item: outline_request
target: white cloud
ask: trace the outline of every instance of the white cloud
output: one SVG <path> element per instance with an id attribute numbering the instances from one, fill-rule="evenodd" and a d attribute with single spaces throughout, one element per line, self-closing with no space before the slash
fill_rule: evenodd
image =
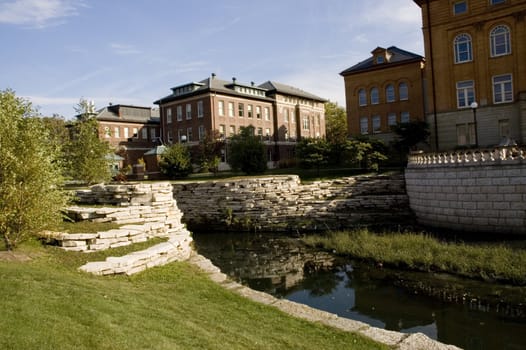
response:
<path id="1" fill-rule="evenodd" d="M 85 7 L 83 0 L 14 0 L 0 4 L 0 23 L 20 25 L 25 25 L 36 28 L 43 28 L 63 23 L 65 18 L 77 15 L 79 7 Z"/>
<path id="2" fill-rule="evenodd" d="M 120 55 L 133 55 L 143 53 L 138 49 L 136 48 L 132 45 L 117 43 L 112 43 L 109 45 L 113 52 Z"/>

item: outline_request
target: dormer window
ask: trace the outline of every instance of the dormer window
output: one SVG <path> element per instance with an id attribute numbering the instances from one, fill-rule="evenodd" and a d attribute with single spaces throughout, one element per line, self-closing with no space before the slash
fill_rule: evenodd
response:
<path id="1" fill-rule="evenodd" d="M 376 57 L 376 62 L 377 64 L 381 64 L 384 63 L 385 60 L 384 57 L 379 55 L 379 56 Z"/>

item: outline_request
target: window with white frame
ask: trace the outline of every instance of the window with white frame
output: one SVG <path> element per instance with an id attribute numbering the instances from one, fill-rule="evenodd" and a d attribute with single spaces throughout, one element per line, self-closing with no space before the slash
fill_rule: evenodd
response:
<path id="1" fill-rule="evenodd" d="M 457 99 L 457 108 L 466 108 L 470 107 L 471 103 L 475 101 L 474 88 L 474 81 L 470 80 L 468 81 L 461 81 L 456 83 Z"/>
<path id="2" fill-rule="evenodd" d="M 372 117 L 372 121 L 373 133 L 380 133 L 381 131 L 381 120 L 379 115 L 376 115 Z"/>
<path id="3" fill-rule="evenodd" d="M 191 120 L 192 118 L 192 107 L 190 103 L 186 104 L 186 118 L 187 120 Z"/>
<path id="4" fill-rule="evenodd" d="M 358 92 L 359 107 L 360 106 L 366 106 L 367 104 L 367 95 L 365 89 L 360 89 Z"/>
<path id="5" fill-rule="evenodd" d="M 183 142 L 183 136 L 185 136 L 185 133 L 184 129 L 178 129 L 178 141 L 179 143 Z"/>
<path id="6" fill-rule="evenodd" d="M 149 139 L 148 138 L 148 129 L 147 127 L 143 127 L 141 130 L 141 138 L 145 140 Z"/>
<path id="7" fill-rule="evenodd" d="M 192 127 L 188 127 L 186 133 L 188 143 L 189 142 L 191 142 L 193 138 L 193 132 Z"/>
<path id="8" fill-rule="evenodd" d="M 111 133 L 110 128 L 111 127 L 107 126 L 105 127 L 104 128 L 104 132 L 105 138 L 109 138 L 111 137 Z"/>
<path id="9" fill-rule="evenodd" d="M 203 118 L 204 114 L 203 101 L 201 100 L 200 99 L 197 103 L 197 114 L 198 118 Z"/>
<path id="10" fill-rule="evenodd" d="M 167 122 L 168 124 L 172 123 L 172 108 L 167 108 L 166 112 L 167 116 Z"/>
<path id="11" fill-rule="evenodd" d="M 267 121 L 271 120 L 270 119 L 270 112 L 269 107 L 264 107 L 264 119 Z"/>
<path id="12" fill-rule="evenodd" d="M 219 101 L 218 104 L 218 115 L 220 116 L 224 116 L 224 101 Z"/>
<path id="13" fill-rule="evenodd" d="M 395 100 L 395 90 L 393 85 L 392 84 L 388 84 L 385 89 L 386 97 L 386 101 L 389 102 L 394 102 Z"/>
<path id="14" fill-rule="evenodd" d="M 236 130 L 234 125 L 230 125 L 229 128 L 229 136 L 234 136 L 236 134 Z"/>
<path id="15" fill-rule="evenodd" d="M 270 137 L 270 128 L 266 128 L 265 131 L 265 135 L 267 138 L 268 140 Z"/>
<path id="16" fill-rule="evenodd" d="M 456 36 L 454 41 L 454 45 L 455 63 L 460 63 L 472 61 L 472 51 L 471 36 L 467 34 L 463 33 Z"/>
<path id="17" fill-rule="evenodd" d="M 116 138 L 120 138 L 120 127 L 114 127 L 114 137 Z"/>
<path id="18" fill-rule="evenodd" d="M 285 108 L 283 112 L 284 114 L 283 113 L 284 117 L 282 118 L 284 118 L 284 122 L 287 123 L 289 122 L 289 109 L 287 108 Z"/>
<path id="19" fill-rule="evenodd" d="M 201 141 L 205 138 L 205 130 L 204 125 L 199 125 L 198 132 L 198 140 Z"/>
<path id="20" fill-rule="evenodd" d="M 504 75 L 493 76 L 493 99 L 495 104 L 501 103 L 512 102 L 513 100 L 513 95 L 512 74 L 506 74 Z"/>
<path id="21" fill-rule="evenodd" d="M 133 138 L 137 139 L 138 137 L 138 128 L 133 128 Z"/>
<path id="22" fill-rule="evenodd" d="M 510 31 L 508 27 L 503 25 L 499 25 L 493 29 L 490 33 L 491 56 L 494 57 L 498 56 L 507 55 L 511 53 L 510 35 Z"/>
<path id="23" fill-rule="evenodd" d="M 360 130 L 361 134 L 368 134 L 368 118 L 366 117 L 361 117 L 360 120 Z"/>
<path id="24" fill-rule="evenodd" d="M 506 0 L 490 0 L 490 5 L 494 5 L 501 4 L 506 2 Z"/>
<path id="25" fill-rule="evenodd" d="M 249 104 L 248 106 L 247 104 L 247 114 L 248 118 L 252 118 L 253 116 L 253 106 Z"/>
<path id="26" fill-rule="evenodd" d="M 219 130 L 220 138 L 224 138 L 225 136 L 225 129 L 226 129 L 224 124 L 220 124 L 219 126 Z"/>
<path id="27" fill-rule="evenodd" d="M 507 119 L 502 119 L 498 121 L 499 133 L 499 135 L 501 139 L 505 138 L 509 138 L 511 134 L 510 133 L 510 129 L 509 120 Z"/>
<path id="28" fill-rule="evenodd" d="M 258 135 L 261 139 L 263 136 L 263 129 L 260 127 L 258 127 L 257 130 L 257 137 Z"/>
<path id="29" fill-rule="evenodd" d="M 310 121 L 308 116 L 304 116 L 303 119 L 303 129 L 305 130 L 309 130 L 310 128 Z"/>
<path id="30" fill-rule="evenodd" d="M 410 121 L 410 113 L 406 111 L 402 111 L 400 114 L 400 119 L 401 123 L 409 123 Z"/>
<path id="31" fill-rule="evenodd" d="M 400 83 L 398 87 L 399 93 L 399 100 L 408 100 L 408 87 L 406 83 L 402 82 L 403 83 Z"/>
<path id="32" fill-rule="evenodd" d="M 234 103 L 232 102 L 228 102 L 228 113 L 229 117 L 234 117 Z"/>
<path id="33" fill-rule="evenodd" d="M 396 113 L 391 112 L 389 113 L 388 114 L 388 126 L 393 126 L 397 124 L 397 117 Z"/>
<path id="34" fill-rule="evenodd" d="M 182 107 L 183 106 L 179 105 L 176 107 L 177 121 L 182 121 Z"/>
<path id="35" fill-rule="evenodd" d="M 129 131 L 128 127 L 124 127 L 124 138 L 127 139 L 129 138 Z"/>
<path id="36" fill-rule="evenodd" d="M 371 104 L 379 104 L 379 93 L 378 88 L 375 87 L 371 89 L 370 94 L 370 98 Z"/>
<path id="37" fill-rule="evenodd" d="M 150 130 L 150 137 L 151 141 L 156 141 L 156 129 L 155 127 L 151 127 Z"/>
<path id="38" fill-rule="evenodd" d="M 296 123 L 296 112 L 297 111 L 293 110 L 291 112 L 290 118 L 291 117 L 290 119 L 291 123 Z"/>
<path id="39" fill-rule="evenodd" d="M 244 104 L 242 103 L 238 103 L 238 115 L 240 118 L 244 117 Z"/>
<path id="40" fill-rule="evenodd" d="M 260 106 L 256 106 L 256 117 L 257 119 L 261 119 L 261 108 Z"/>

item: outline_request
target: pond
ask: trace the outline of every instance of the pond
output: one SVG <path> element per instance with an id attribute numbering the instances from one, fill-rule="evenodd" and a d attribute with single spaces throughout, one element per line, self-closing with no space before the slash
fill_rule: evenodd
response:
<path id="1" fill-rule="evenodd" d="M 511 349 L 526 349 L 526 288 L 499 285 L 456 278 L 447 275 L 398 271 L 340 258 L 329 253 L 304 246 L 299 238 L 289 237 L 268 233 L 249 234 L 217 233 L 194 233 L 195 247 L 198 252 L 207 257 L 232 279 L 242 283 L 254 289 L 334 313 L 340 316 L 364 322 L 376 327 L 407 333 L 421 332 L 434 339 L 470 350 Z"/>

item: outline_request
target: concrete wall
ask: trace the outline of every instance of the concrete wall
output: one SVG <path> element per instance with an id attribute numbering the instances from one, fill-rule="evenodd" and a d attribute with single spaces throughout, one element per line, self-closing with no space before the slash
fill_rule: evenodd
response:
<path id="1" fill-rule="evenodd" d="M 320 181 L 308 184 L 301 184 L 298 176 L 293 175 L 250 178 L 235 180 L 220 180 L 204 182 L 174 183 L 174 193 L 178 206 L 184 214 L 183 220 L 191 231 L 230 230 L 252 230 L 293 232 L 297 230 L 316 230 L 339 229 L 362 225 L 381 224 L 400 224 L 413 222 L 413 215 L 409 208 L 409 202 L 405 190 L 404 175 L 399 174 L 390 176 L 384 175 L 351 177 L 328 181 Z"/>
<path id="2" fill-rule="evenodd" d="M 407 191 L 410 201 L 410 205 L 420 223 L 428 226 L 481 233 L 526 234 L 526 151 L 515 148 L 502 148 L 498 149 L 416 155 L 411 157 L 405 174 Z"/>

